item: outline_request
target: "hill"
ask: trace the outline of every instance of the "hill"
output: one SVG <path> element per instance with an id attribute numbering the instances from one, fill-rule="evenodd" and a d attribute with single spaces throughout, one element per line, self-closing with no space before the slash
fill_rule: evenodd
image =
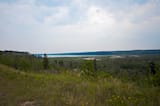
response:
<path id="1" fill-rule="evenodd" d="M 7 66 L 1 64 L 0 67 L 0 105 L 3 106 L 59 106 L 108 106 L 106 105 L 113 106 L 160 106 L 159 96 L 160 97 L 160 87 L 140 87 L 131 82 L 132 83 L 123 82 L 117 79 L 110 76 L 104 78 L 100 78 L 95 81 L 87 80 L 81 78 L 78 73 L 67 71 L 57 74 L 52 74 L 45 72 L 41 72 L 37 73 L 33 72 L 27 72 L 16 70 Z"/>

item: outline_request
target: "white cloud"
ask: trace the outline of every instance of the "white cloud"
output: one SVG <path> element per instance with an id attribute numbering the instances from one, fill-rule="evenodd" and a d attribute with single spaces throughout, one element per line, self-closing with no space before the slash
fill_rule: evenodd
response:
<path id="1" fill-rule="evenodd" d="M 65 19 L 68 18 L 68 13 L 69 15 L 68 11 L 69 11 L 67 7 L 59 7 L 57 8 L 56 6 L 55 10 L 55 14 L 53 10 L 52 13 L 53 14 L 44 17 L 44 22 L 47 24 L 54 24 L 52 25 L 62 23 L 67 20 Z"/>
<path id="2" fill-rule="evenodd" d="M 107 12 L 103 9 L 99 7 L 92 6 L 88 9 L 87 16 L 87 20 L 85 20 L 89 22 L 89 24 L 105 24 L 110 25 L 114 24 L 114 20 L 115 21 L 112 16 L 112 14 Z"/>
<path id="3" fill-rule="evenodd" d="M 158 48 L 159 46 L 158 40 L 160 32 L 158 28 L 160 27 L 160 13 L 159 6 L 160 8 L 160 3 L 156 2 L 152 0 L 144 4 L 137 4 L 131 5 L 129 9 L 124 8 L 117 10 L 113 9 L 109 4 L 105 7 L 101 5 L 87 2 L 83 0 L 74 0 L 68 5 L 63 6 L 57 5 L 59 6 L 36 5 L 35 0 L 23 1 L 19 0 L 14 3 L 0 3 L 0 38 L 1 36 L 0 43 L 0 49 L 21 49 L 33 52 L 53 52 L 76 51 L 110 50 L 125 49 L 152 48 Z M 129 7 L 129 5 L 126 6 Z"/>

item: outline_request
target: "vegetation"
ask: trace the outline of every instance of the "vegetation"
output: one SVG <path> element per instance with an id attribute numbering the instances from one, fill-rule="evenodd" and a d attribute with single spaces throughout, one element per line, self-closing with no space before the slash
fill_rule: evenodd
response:
<path id="1" fill-rule="evenodd" d="M 48 69 L 48 61 L 47 54 L 44 54 L 43 61 L 43 67 L 44 69 Z"/>
<path id="2" fill-rule="evenodd" d="M 95 66 L 94 61 L 90 60 L 86 61 L 85 61 L 82 66 L 81 72 L 81 76 L 86 79 L 92 79 L 92 80 L 96 79 L 96 72 L 95 68 L 94 64 Z"/>
<path id="3" fill-rule="evenodd" d="M 41 70 L 43 69 L 42 62 L 42 58 L 38 58 L 28 53 L 24 52 L 15 52 L 7 51 L 5 52 L 0 52 L 0 63 L 3 64 L 7 65 L 16 69 L 23 70 L 34 70 L 36 71 Z"/>
<path id="4" fill-rule="evenodd" d="M 1 53 L 0 56 L 0 106 L 64 106 L 144 106 L 159 106 L 160 104 L 160 66 L 160 55 L 149 55 L 138 57 L 131 57 L 125 56 L 124 58 L 98 57 L 97 61 L 93 60 L 85 60 L 81 58 L 48 58 L 48 67 L 44 71 L 44 58 L 36 57 L 29 54 L 25 54 Z M 155 74 L 151 73 L 154 68 Z M 150 65 L 151 62 L 154 62 L 154 65 Z"/>

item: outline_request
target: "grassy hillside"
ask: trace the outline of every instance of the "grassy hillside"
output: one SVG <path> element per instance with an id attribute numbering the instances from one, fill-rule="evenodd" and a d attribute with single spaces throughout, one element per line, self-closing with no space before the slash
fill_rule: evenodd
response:
<path id="1" fill-rule="evenodd" d="M 10 51 L 0 51 L 0 64 L 4 64 L 14 68 L 16 69 L 25 70 L 33 70 L 37 71 L 42 69 L 43 68 L 42 65 L 42 58 L 37 58 L 34 56 L 26 52 L 22 52 Z"/>
<path id="2" fill-rule="evenodd" d="M 131 83 L 123 82 L 117 79 L 110 76 L 99 78 L 95 81 L 96 80 L 85 80 L 80 77 L 78 72 L 65 71 L 58 74 L 50 74 L 46 72 L 41 72 L 37 73 L 33 72 L 25 72 L 18 70 L 14 69 L 4 65 L 0 65 L 0 106 L 160 106 L 160 87 L 138 87 L 135 83 Z"/>

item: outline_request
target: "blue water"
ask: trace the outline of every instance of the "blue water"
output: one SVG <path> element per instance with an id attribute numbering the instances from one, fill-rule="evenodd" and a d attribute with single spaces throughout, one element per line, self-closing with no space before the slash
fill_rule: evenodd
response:
<path id="1" fill-rule="evenodd" d="M 132 50 L 128 51 L 103 51 L 89 52 L 84 52 L 70 53 L 63 53 L 51 54 L 47 54 L 48 57 L 89 57 L 102 56 L 106 56 L 121 55 L 145 55 L 143 54 L 147 55 L 160 54 L 160 50 Z M 43 54 L 34 54 L 35 56 L 42 57 L 45 55 Z"/>
<path id="2" fill-rule="evenodd" d="M 104 56 L 109 56 L 107 55 L 57 55 L 47 54 L 47 57 L 51 58 L 62 57 L 91 57 Z M 39 57 L 43 57 L 43 55 L 38 55 Z"/>

